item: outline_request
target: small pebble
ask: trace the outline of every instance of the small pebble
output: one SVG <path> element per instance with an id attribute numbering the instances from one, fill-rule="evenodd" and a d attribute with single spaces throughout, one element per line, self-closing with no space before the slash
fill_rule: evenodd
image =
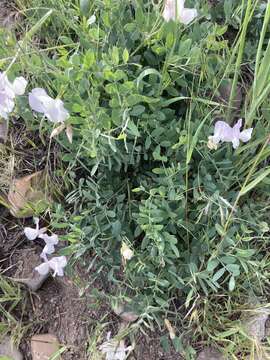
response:
<path id="1" fill-rule="evenodd" d="M 10 337 L 4 337 L 0 343 L 0 358 L 5 356 L 12 359 L 13 360 L 23 360 L 23 356 L 22 355 L 12 342 Z"/>
<path id="2" fill-rule="evenodd" d="M 49 274 L 44 275 L 40 275 L 37 271 L 33 270 L 32 276 L 26 279 L 18 279 L 17 281 L 26 285 L 31 291 L 35 292 L 40 289 L 43 284 L 46 280 L 48 278 Z"/>
<path id="3" fill-rule="evenodd" d="M 219 351 L 210 347 L 209 347 L 207 348 L 206 348 L 199 353 L 197 360 L 227 360 Z"/>

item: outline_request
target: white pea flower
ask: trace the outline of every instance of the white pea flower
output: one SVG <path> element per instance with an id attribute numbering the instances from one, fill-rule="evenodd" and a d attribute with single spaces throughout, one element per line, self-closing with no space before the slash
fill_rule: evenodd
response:
<path id="1" fill-rule="evenodd" d="M 46 234 L 42 234 L 38 237 L 44 240 L 46 244 L 42 252 L 43 254 L 47 254 L 49 255 L 53 253 L 54 253 L 55 249 L 55 245 L 57 245 L 59 241 L 58 235 L 54 234 L 53 234 L 50 236 Z"/>
<path id="2" fill-rule="evenodd" d="M 131 346 L 126 347 L 125 344 L 124 339 L 119 341 L 115 339 L 110 339 L 111 335 L 110 331 L 107 335 L 107 341 L 102 344 L 99 348 L 102 353 L 106 355 L 106 360 L 123 360 L 127 359 L 128 353 L 134 348 Z"/>
<path id="3" fill-rule="evenodd" d="M 13 111 L 15 104 L 14 100 L 16 95 L 23 95 L 25 91 L 27 84 L 27 82 L 25 78 L 21 77 L 16 78 L 12 84 L 9 80 L 5 72 L 0 72 L 0 116 L 6 119 L 8 118 L 8 114 Z"/>
<path id="4" fill-rule="evenodd" d="M 198 15 L 198 13 L 196 9 L 184 8 L 185 0 L 165 0 L 165 5 L 163 13 L 163 17 L 167 22 L 171 20 L 177 20 L 182 23 L 186 25 L 187 25 L 195 19 Z"/>
<path id="5" fill-rule="evenodd" d="M 64 104 L 62 100 L 58 99 L 54 99 L 48 95 L 44 89 L 40 88 L 34 88 L 29 94 L 29 103 L 31 108 L 35 111 L 41 113 L 50 121 L 54 123 L 63 123 L 69 116 L 69 112 L 64 108 Z"/>
<path id="6" fill-rule="evenodd" d="M 134 255 L 134 253 L 125 242 L 123 242 L 121 248 L 121 254 L 124 260 L 131 260 Z"/>
<path id="7" fill-rule="evenodd" d="M 221 142 L 232 142 L 233 148 L 236 149 L 238 148 L 240 144 L 240 140 L 243 142 L 248 142 L 251 138 L 253 128 L 251 128 L 241 131 L 240 130 L 242 126 L 242 119 L 239 119 L 237 123 L 232 127 L 225 122 L 223 121 L 217 121 L 215 125 L 214 131 L 214 135 L 209 137 L 208 140 L 208 147 L 211 149 L 216 149 L 217 145 Z"/>
<path id="8" fill-rule="evenodd" d="M 89 26 L 95 23 L 96 21 L 96 17 L 97 16 L 93 15 L 90 17 L 89 18 L 87 21 L 87 25 Z"/>
<path id="9" fill-rule="evenodd" d="M 54 271 L 53 275 L 54 277 L 57 275 L 62 277 L 63 275 L 64 277 L 64 269 L 67 264 L 67 260 L 65 256 L 55 257 L 51 258 L 53 259 L 48 260 L 46 254 L 42 254 L 41 256 L 44 260 L 44 263 L 40 264 L 39 266 L 35 267 L 35 270 L 41 275 L 46 275 L 49 273 L 50 269 Z"/>
<path id="10" fill-rule="evenodd" d="M 39 228 L 39 218 L 34 217 L 34 222 L 36 226 L 35 228 L 25 227 L 24 229 L 24 233 L 28 240 L 32 240 L 30 241 L 37 239 L 37 238 L 42 236 L 46 231 L 46 228 Z"/>

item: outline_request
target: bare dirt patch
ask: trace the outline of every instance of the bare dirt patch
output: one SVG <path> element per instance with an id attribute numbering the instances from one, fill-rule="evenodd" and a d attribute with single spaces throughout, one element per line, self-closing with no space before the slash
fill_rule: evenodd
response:
<path id="1" fill-rule="evenodd" d="M 0 0 L 0 27 L 8 28 L 12 28 L 19 18 L 19 14 L 14 5 L 14 3 L 10 0 Z"/>

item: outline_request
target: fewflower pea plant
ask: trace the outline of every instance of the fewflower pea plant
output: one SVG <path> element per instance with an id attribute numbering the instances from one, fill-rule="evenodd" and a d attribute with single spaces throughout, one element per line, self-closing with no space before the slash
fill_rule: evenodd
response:
<path id="1" fill-rule="evenodd" d="M 56 234 L 49 235 L 45 234 L 47 228 L 39 228 L 39 219 L 34 217 L 34 222 L 36 226 L 35 228 L 25 227 L 24 229 L 24 233 L 28 240 L 32 241 L 38 238 L 44 239 L 45 245 L 40 256 L 45 262 L 34 269 L 39 272 L 41 275 L 45 275 L 49 273 L 51 268 L 54 272 L 53 276 L 64 276 L 63 268 L 67 265 L 67 261 L 66 256 L 54 257 L 48 260 L 47 255 L 52 255 L 55 251 L 55 247 L 59 241 L 58 235 Z"/>
<path id="2" fill-rule="evenodd" d="M 218 6 L 209 8 L 206 0 L 200 8 L 200 18 L 194 6 L 202 2 L 124 0 L 92 1 L 89 11 L 81 13 L 71 1 L 36 0 L 40 6 L 51 6 L 60 16 L 46 22 L 45 31 L 38 34 L 52 52 L 34 52 L 39 59 L 31 70 L 39 84 L 46 89 L 48 80 L 53 94 L 61 93 L 71 115 L 67 122 L 76 126 L 73 142 L 67 153 L 63 142 L 63 166 L 74 187 L 67 196 L 69 214 L 65 214 L 64 205 L 56 207 L 52 219 L 56 226 L 67 229 L 70 246 L 65 250 L 78 259 L 85 253 L 98 254 L 97 269 L 108 273 L 109 281 L 114 283 L 121 293 L 130 296 L 135 312 L 142 313 L 147 307 L 154 317 L 171 308 L 172 300 L 181 293 L 188 307 L 192 301 L 214 293 L 232 291 L 243 284 L 243 271 L 253 280 L 252 261 L 258 264 L 251 237 L 260 236 L 258 223 L 253 215 L 259 203 L 246 204 L 242 194 L 236 210 L 234 205 L 247 174 L 252 169 L 250 190 L 256 179 L 256 196 L 265 197 L 267 182 L 260 182 L 261 176 L 255 176 L 264 171 L 267 150 L 254 166 L 254 155 L 259 153 L 256 144 L 270 132 L 266 116 L 259 111 L 255 132 L 250 129 L 242 130 L 240 120 L 234 127 L 220 121 L 212 134 L 213 118 L 224 118 L 226 109 L 215 99 L 215 91 L 223 81 L 231 83 L 235 71 L 233 55 L 238 49 L 231 49 L 227 29 L 234 22 L 242 30 L 241 17 L 246 10 L 241 1 L 229 1 L 231 9 L 219 2 Z M 214 148 L 227 142 L 236 148 L 253 137 L 246 150 L 231 151 L 230 146 L 219 146 L 218 151 L 210 153 L 204 142 L 210 134 L 209 145 Z M 243 61 L 254 67 L 254 56 L 246 53 Z M 256 11 L 251 21 L 256 22 L 257 30 L 261 28 Z M 60 121 L 54 131 L 53 136 L 65 128 Z M 48 68 L 38 64 L 49 64 L 55 71 L 44 73 Z M 253 55 L 257 39 L 251 38 Z M 238 111 L 246 117 L 244 108 Z M 29 124 L 29 112 L 24 118 Z M 146 305 L 141 311 L 136 307 Z"/>

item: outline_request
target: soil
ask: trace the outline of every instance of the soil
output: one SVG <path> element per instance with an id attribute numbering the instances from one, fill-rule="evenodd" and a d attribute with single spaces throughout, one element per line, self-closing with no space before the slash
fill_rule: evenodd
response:
<path id="1" fill-rule="evenodd" d="M 16 23 L 18 21 L 19 15 L 18 10 L 17 12 L 14 6 L 14 5 L 11 0 L 0 0 L 0 26 L 1 26 L 5 28 L 12 28 L 15 22 Z"/>

